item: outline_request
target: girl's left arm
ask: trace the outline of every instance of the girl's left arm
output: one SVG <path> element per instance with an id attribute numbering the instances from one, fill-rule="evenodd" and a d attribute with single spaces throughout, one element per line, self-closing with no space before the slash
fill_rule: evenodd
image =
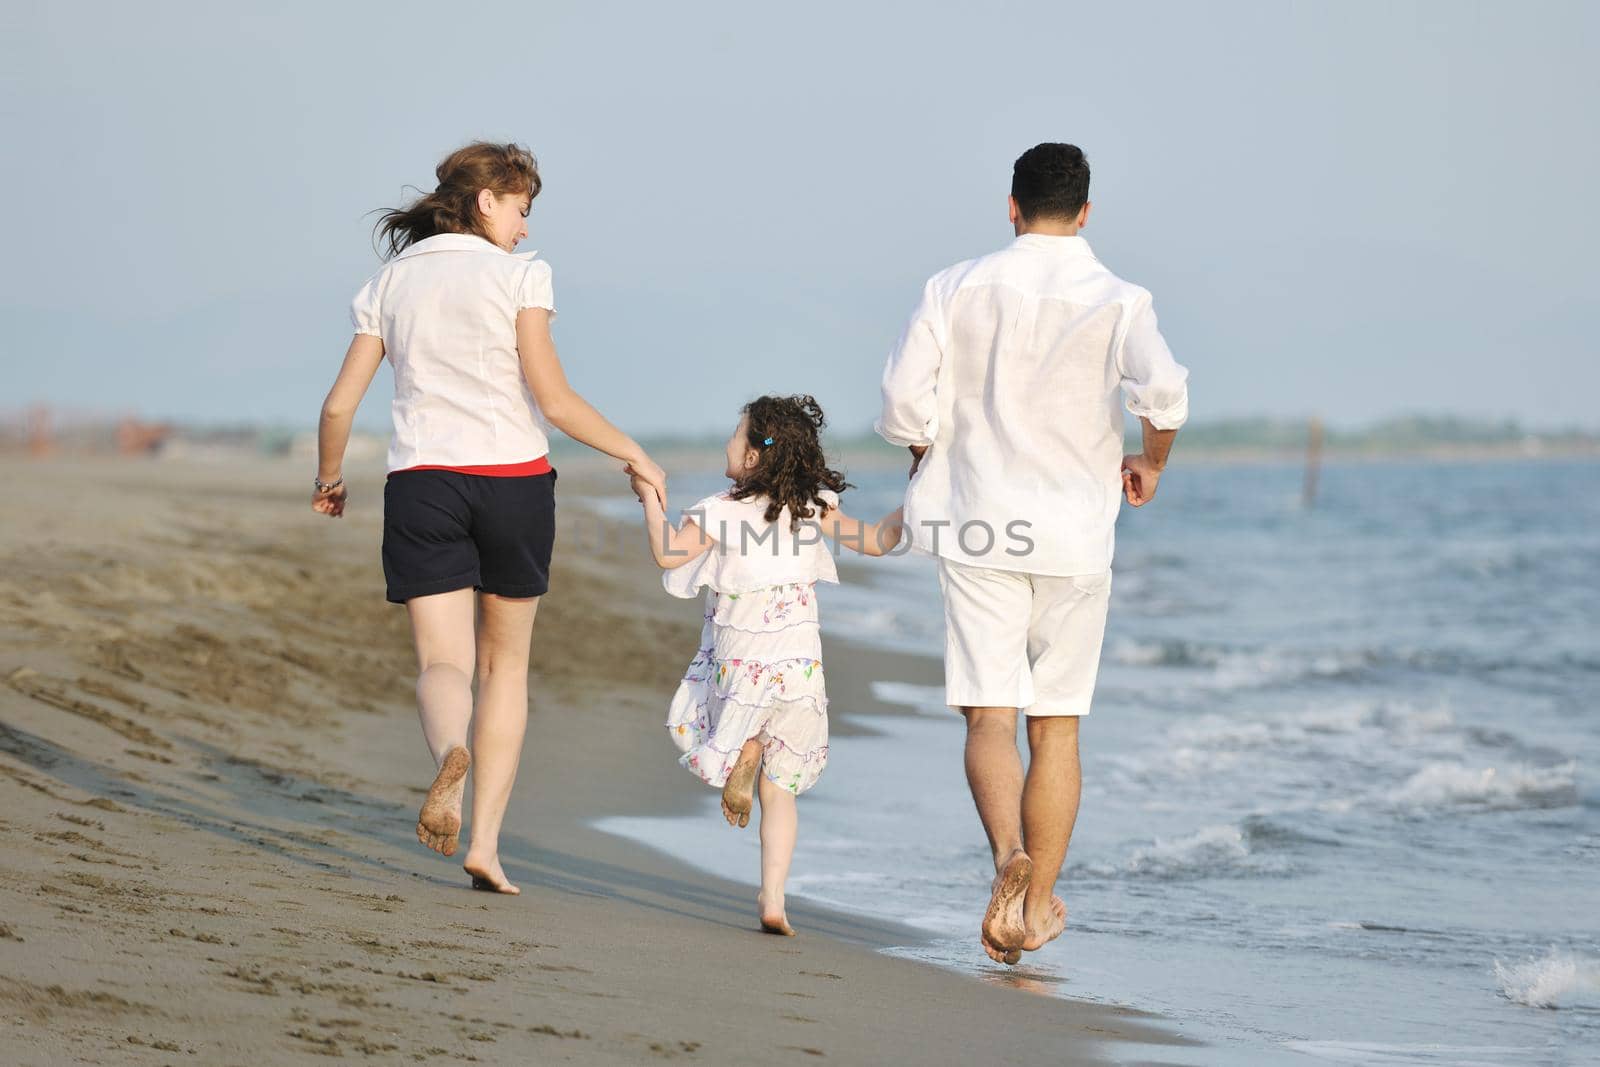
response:
<path id="1" fill-rule="evenodd" d="M 887 554 L 899 544 L 903 534 L 903 506 L 873 523 L 850 517 L 838 508 L 831 509 L 820 521 L 822 533 L 840 545 L 869 556 L 881 556 Z"/>
<path id="2" fill-rule="evenodd" d="M 716 542 L 691 520 L 686 519 L 680 529 L 672 527 L 666 516 L 662 503 L 651 485 L 641 475 L 633 474 L 630 483 L 644 510 L 646 527 L 653 559 L 663 569 L 674 569 L 691 561 L 713 548 Z"/>
<path id="3" fill-rule="evenodd" d="M 340 371 L 322 406 L 318 438 L 319 459 L 317 481 L 327 484 L 341 481 L 343 460 L 356 411 L 372 381 L 385 353 L 382 339 L 370 334 L 356 333 L 348 349 Z M 326 492 L 314 488 L 312 502 L 313 511 L 335 517 L 342 516 L 347 500 L 347 489 L 342 483 Z"/>

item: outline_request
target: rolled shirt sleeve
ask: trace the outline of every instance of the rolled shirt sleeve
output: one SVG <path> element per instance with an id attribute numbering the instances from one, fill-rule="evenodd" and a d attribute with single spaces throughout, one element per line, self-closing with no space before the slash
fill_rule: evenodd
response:
<path id="1" fill-rule="evenodd" d="M 1147 419 L 1158 430 L 1176 430 L 1184 424 L 1188 416 L 1187 370 L 1176 362 L 1159 330 L 1150 295 L 1142 290 L 1131 308 L 1117 357 L 1117 363 L 1127 410 L 1135 416 Z"/>
<path id="2" fill-rule="evenodd" d="M 902 446 L 929 446 L 938 434 L 938 410 L 936 386 L 942 358 L 940 339 L 941 331 L 937 296 L 931 279 L 925 287 L 922 299 L 886 364 L 882 379 L 882 412 L 873 429 L 889 443 Z"/>

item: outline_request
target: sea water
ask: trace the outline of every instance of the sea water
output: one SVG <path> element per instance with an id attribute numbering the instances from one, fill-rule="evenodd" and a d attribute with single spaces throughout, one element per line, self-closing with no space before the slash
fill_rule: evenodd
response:
<path id="1" fill-rule="evenodd" d="M 1153 504 L 1120 516 L 1113 597 L 1094 709 L 1082 726 L 1084 801 L 1060 889 L 1071 911 L 1066 935 L 1013 970 L 993 965 L 975 939 L 992 869 L 961 770 L 962 726 L 937 688 L 882 681 L 876 695 L 920 714 L 864 718 L 872 734 L 836 738 L 828 771 L 803 803 L 791 895 L 924 928 L 928 939 L 892 951 L 1040 993 L 1150 1009 L 1205 1047 L 1160 1051 L 1163 1061 L 1193 1063 L 1571 1064 L 1600 1062 L 1600 500 L 1600 465 L 1586 461 L 1330 464 L 1313 507 L 1302 502 L 1300 471 L 1292 466 L 1175 464 Z M 874 560 L 871 580 L 822 590 L 823 628 L 834 637 L 937 655 L 943 645 L 937 583 L 924 557 Z M 669 850 L 731 879 L 755 881 L 755 834 L 707 848 L 714 798 L 704 818 L 607 820 L 603 828 Z M 851 513 L 874 518 L 896 504 L 902 476 L 867 472 L 843 501 Z M 678 477 L 675 490 L 711 492 L 715 479 Z"/>

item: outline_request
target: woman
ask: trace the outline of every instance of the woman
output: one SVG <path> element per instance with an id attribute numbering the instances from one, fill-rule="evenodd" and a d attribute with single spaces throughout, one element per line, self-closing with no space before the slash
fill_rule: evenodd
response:
<path id="1" fill-rule="evenodd" d="M 436 168 L 438 187 L 407 207 L 386 212 L 379 224 L 390 261 L 360 289 L 351 307 L 356 332 L 321 414 L 313 510 L 337 518 L 348 504 L 341 468 L 354 414 L 383 357 L 394 367 L 393 436 L 388 456 L 382 555 L 389 601 L 407 605 L 418 659 L 417 696 L 423 732 L 438 769 L 416 824 L 419 841 L 449 857 L 456 852 L 467 771 L 473 767 L 473 827 L 464 865 L 474 888 L 516 895 L 498 860 L 498 836 L 519 761 L 526 723 L 529 646 L 539 599 L 546 592 L 554 532 L 554 481 L 544 423 L 622 462 L 666 501 L 665 475 L 638 444 L 611 424 L 568 385 L 550 335 L 554 306 L 549 265 L 513 251 L 527 234 L 526 217 L 542 185 L 533 156 L 522 146 L 474 143 L 451 154 Z"/>

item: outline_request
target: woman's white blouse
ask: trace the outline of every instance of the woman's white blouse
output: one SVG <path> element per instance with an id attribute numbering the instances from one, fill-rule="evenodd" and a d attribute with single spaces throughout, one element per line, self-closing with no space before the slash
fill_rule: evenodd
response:
<path id="1" fill-rule="evenodd" d="M 481 237 L 444 233 L 412 244 L 367 281 L 352 301 L 351 316 L 356 332 L 380 337 L 394 370 L 393 434 L 387 458 L 389 471 L 422 465 L 463 466 L 519 463 L 543 457 L 550 450 L 545 422 L 526 384 L 517 350 L 515 325 L 518 311 L 528 308 L 554 309 L 550 266 L 528 254 L 509 254 Z"/>

